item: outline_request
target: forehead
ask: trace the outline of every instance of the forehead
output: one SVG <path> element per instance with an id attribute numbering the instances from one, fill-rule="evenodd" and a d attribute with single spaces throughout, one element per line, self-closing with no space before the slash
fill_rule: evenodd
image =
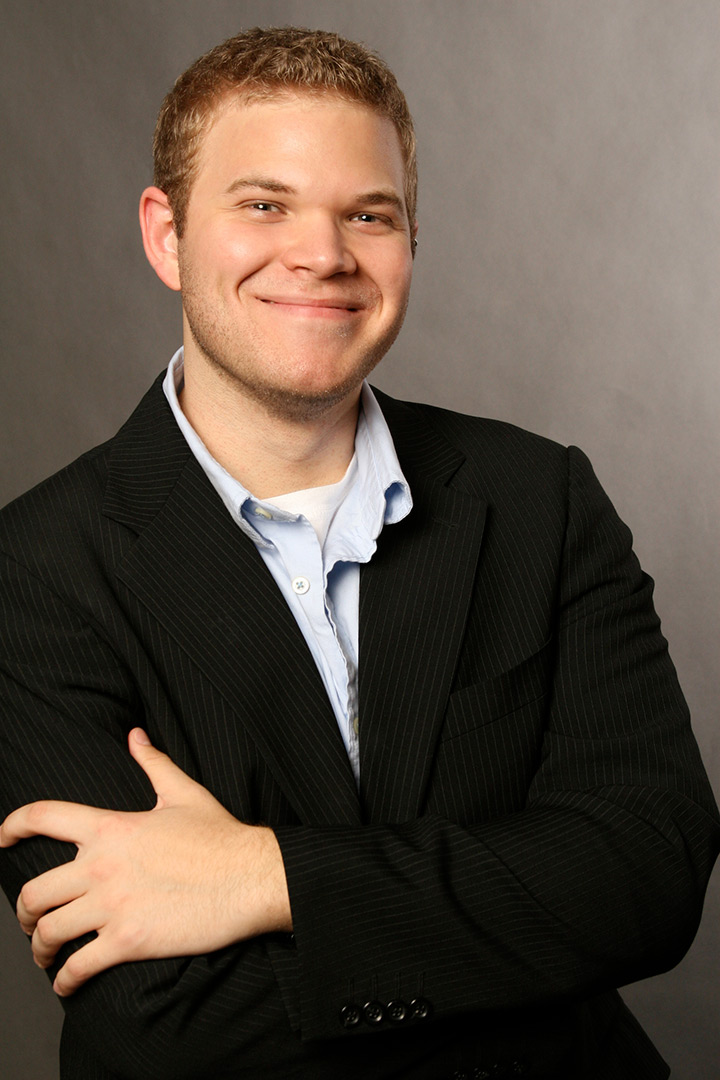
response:
<path id="1" fill-rule="evenodd" d="M 331 170 L 343 169 L 359 173 L 377 171 L 394 174 L 394 180 L 402 186 L 404 166 L 399 135 L 392 121 L 367 105 L 347 98 L 331 91 L 282 91 L 270 95 L 236 92 L 226 94 L 214 108 L 200 143 L 196 160 L 197 180 L 204 174 L 223 172 L 247 165 L 259 167 L 264 164 L 300 170 L 324 165 Z"/>

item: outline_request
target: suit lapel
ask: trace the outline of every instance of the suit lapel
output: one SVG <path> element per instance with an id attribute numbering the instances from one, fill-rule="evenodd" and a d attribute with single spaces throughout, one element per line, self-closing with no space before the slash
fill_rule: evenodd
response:
<path id="1" fill-rule="evenodd" d="M 411 820 L 421 812 L 437 738 L 461 647 L 474 585 L 486 511 L 485 504 L 474 496 L 446 485 L 462 464 L 463 455 L 402 407 L 378 395 L 390 425 L 402 466 L 412 490 L 414 507 L 407 519 L 382 531 L 376 555 L 361 571 L 359 671 L 360 697 L 361 796 L 366 819 L 374 822 Z"/>
<path id="2" fill-rule="evenodd" d="M 117 568 L 118 577 L 140 600 L 220 692 L 251 733 L 278 782 L 304 824 L 354 823 L 359 820 L 358 796 L 338 727 L 318 672 L 300 630 L 253 543 L 241 533 L 185 444 L 159 387 L 153 389 L 118 438 L 107 493 L 105 513 L 140 531 L 136 542 Z"/>
<path id="3" fill-rule="evenodd" d="M 160 378 L 117 437 L 114 445 L 104 513 L 137 532 L 137 540 L 117 568 L 118 577 L 192 659 L 251 732 L 285 794 L 304 824 L 357 824 L 362 819 L 359 799 L 341 737 L 319 674 L 299 628 L 252 542 L 240 532 L 189 450 L 164 399 Z M 407 520 L 382 530 L 375 556 L 361 571 L 359 666 L 362 818 L 367 821 L 403 821 L 417 816 L 421 809 L 445 704 L 452 682 L 470 604 L 486 508 L 476 497 L 449 486 L 464 457 L 410 408 L 379 395 L 415 504 Z"/>

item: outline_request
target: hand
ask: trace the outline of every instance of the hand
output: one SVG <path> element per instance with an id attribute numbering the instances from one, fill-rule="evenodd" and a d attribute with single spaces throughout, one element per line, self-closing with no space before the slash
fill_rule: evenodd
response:
<path id="1" fill-rule="evenodd" d="M 62 945 L 94 930 L 98 936 L 75 952 L 57 973 L 53 989 L 65 997 L 98 972 L 123 962 L 206 953 L 266 932 L 292 930 L 289 900 L 280 850 L 272 829 L 240 823 L 207 791 L 150 744 L 144 732 L 136 728 L 129 735 L 129 751 L 148 776 L 158 797 L 152 811 L 127 813 L 55 801 L 35 802 L 10 813 L 0 828 L 0 847 L 7 847 L 24 838 L 41 835 L 76 844 L 78 851 L 75 860 L 47 871 L 24 885 L 17 904 L 17 916 L 24 931 L 31 936 L 36 964 L 48 968 Z"/>

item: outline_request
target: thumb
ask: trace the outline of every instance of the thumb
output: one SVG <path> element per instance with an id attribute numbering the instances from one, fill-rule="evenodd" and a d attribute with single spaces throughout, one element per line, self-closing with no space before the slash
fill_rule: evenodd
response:
<path id="1" fill-rule="evenodd" d="M 130 753 L 146 774 L 158 796 L 158 803 L 165 805 L 186 799 L 190 788 L 199 786 L 189 777 L 165 754 L 152 745 L 145 731 L 140 728 L 133 728 L 128 737 L 128 745 Z"/>

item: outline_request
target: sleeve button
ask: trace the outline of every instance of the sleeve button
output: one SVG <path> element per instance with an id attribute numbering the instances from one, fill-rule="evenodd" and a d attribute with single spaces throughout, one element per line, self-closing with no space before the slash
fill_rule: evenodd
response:
<path id="1" fill-rule="evenodd" d="M 364 1005 L 362 1012 L 367 1023 L 374 1026 L 382 1022 L 384 1015 L 384 1010 L 382 1004 L 378 1001 L 370 1001 Z"/>
<path id="2" fill-rule="evenodd" d="M 421 997 L 413 1000 L 410 1004 L 410 1008 L 412 1017 L 419 1020 L 430 1018 L 432 1011 L 432 1007 L 430 1003 L 427 999 Z"/>
<path id="3" fill-rule="evenodd" d="M 340 1011 L 340 1021 L 343 1027 L 348 1028 L 352 1028 L 358 1025 L 361 1019 L 361 1013 L 358 1007 L 353 1004 L 349 1004 L 342 1007 Z"/>
<path id="4" fill-rule="evenodd" d="M 398 999 L 390 1002 L 387 1006 L 387 1015 L 389 1020 L 394 1023 L 402 1023 L 408 1016 L 409 1012 L 408 1007 L 404 1001 Z"/>

